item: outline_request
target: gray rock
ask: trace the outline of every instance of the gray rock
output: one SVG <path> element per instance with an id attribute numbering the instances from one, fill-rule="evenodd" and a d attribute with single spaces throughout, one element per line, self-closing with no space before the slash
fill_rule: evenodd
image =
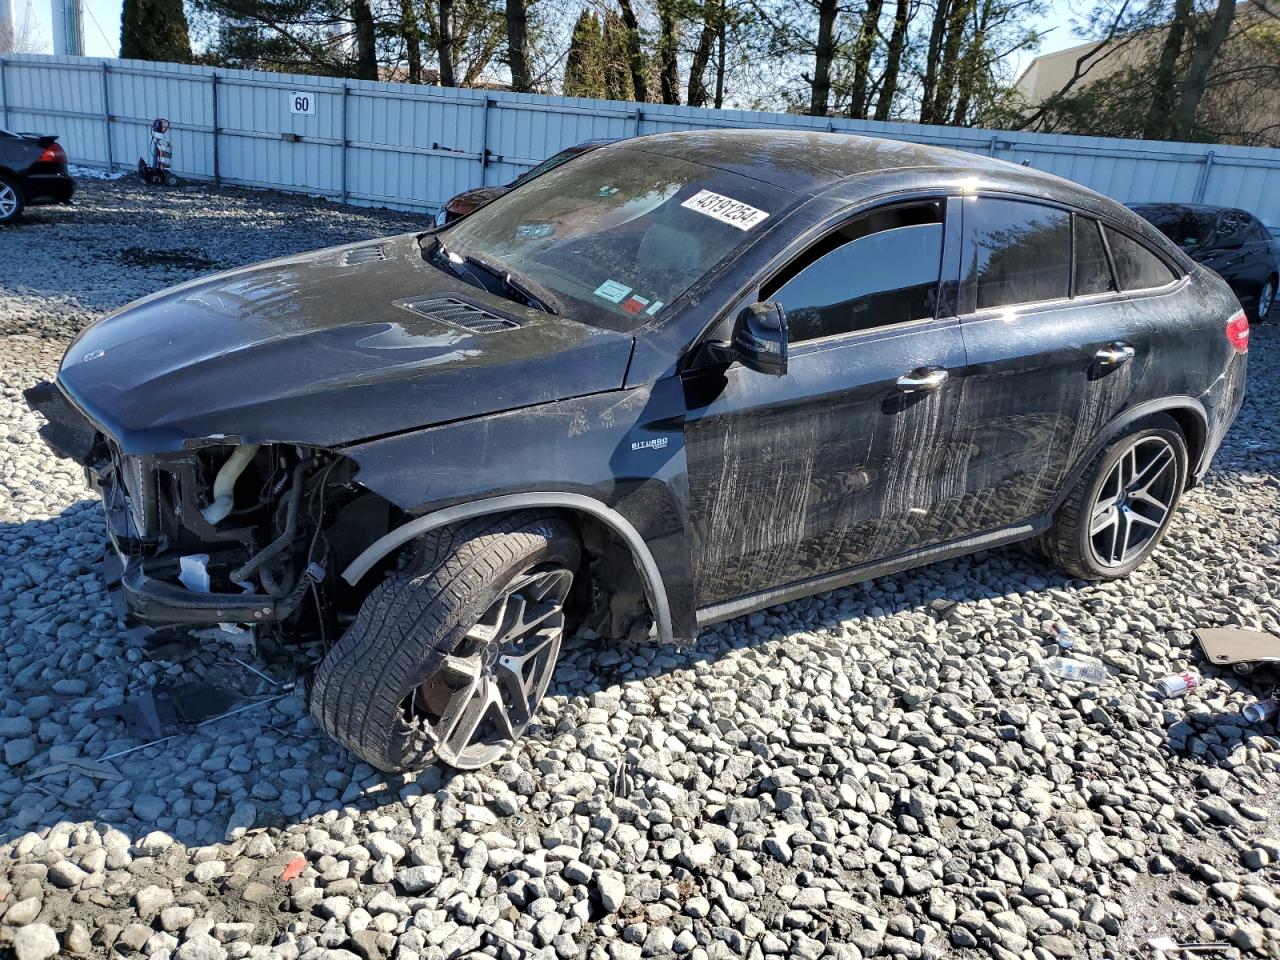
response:
<path id="1" fill-rule="evenodd" d="M 14 929 L 12 936 L 13 949 L 16 960 L 46 960 L 57 955 L 60 947 L 57 935 L 51 927 L 42 923 L 36 923 Z"/>

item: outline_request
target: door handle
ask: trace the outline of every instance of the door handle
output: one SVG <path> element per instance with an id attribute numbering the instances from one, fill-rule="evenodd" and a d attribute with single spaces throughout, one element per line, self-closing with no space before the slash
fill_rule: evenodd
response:
<path id="1" fill-rule="evenodd" d="M 935 367 L 921 367 L 901 376 L 896 381 L 896 386 L 899 391 L 905 393 L 926 392 L 936 390 L 949 380 L 949 373 L 946 369 Z"/>
<path id="2" fill-rule="evenodd" d="M 1123 364 L 1133 359 L 1136 354 L 1135 348 L 1127 343 L 1119 342 L 1113 342 L 1099 349 L 1095 355 L 1095 359 L 1102 365 L 1115 367 Z"/>

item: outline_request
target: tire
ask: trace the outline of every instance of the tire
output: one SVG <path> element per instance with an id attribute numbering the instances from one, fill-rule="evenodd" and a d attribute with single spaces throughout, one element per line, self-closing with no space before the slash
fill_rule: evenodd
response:
<path id="1" fill-rule="evenodd" d="M 1163 539 L 1185 487 L 1189 459 L 1183 433 L 1172 418 L 1162 415 L 1145 420 L 1138 428 L 1112 442 L 1099 453 L 1055 515 L 1054 525 L 1037 539 L 1049 560 L 1068 574 L 1088 581 L 1111 580 L 1126 576 L 1149 557 Z M 1126 480 L 1137 467 L 1139 481 Z M 1147 496 L 1135 493 L 1144 482 Z M 1157 469 L 1157 456 L 1164 464 L 1157 473 Z M 1163 506 L 1163 514 L 1152 500 Z M 1108 510 L 1106 501 L 1115 501 Z"/>
<path id="2" fill-rule="evenodd" d="M 26 202 L 22 189 L 16 181 L 7 175 L 0 174 L 0 224 L 6 224 L 14 222 L 20 219 L 24 213 Z"/>
<path id="3" fill-rule="evenodd" d="M 434 758 L 460 769 L 478 769 L 505 755 L 528 726 L 549 683 L 564 632 L 564 606 L 581 553 L 573 528 L 553 515 L 513 514 L 498 518 L 484 518 L 458 528 L 435 531 L 423 537 L 402 570 L 392 574 L 366 597 L 355 622 L 323 659 L 311 684 L 310 711 L 323 730 L 377 769 L 402 773 L 423 767 Z M 475 738 L 463 737 L 475 720 Z M 518 628 L 532 624 L 527 635 Z"/>
<path id="4" fill-rule="evenodd" d="M 1258 323 L 1266 321 L 1268 315 L 1274 308 L 1277 290 L 1277 279 L 1274 275 L 1269 278 L 1259 290 L 1258 296 L 1249 312 L 1251 321 Z"/>

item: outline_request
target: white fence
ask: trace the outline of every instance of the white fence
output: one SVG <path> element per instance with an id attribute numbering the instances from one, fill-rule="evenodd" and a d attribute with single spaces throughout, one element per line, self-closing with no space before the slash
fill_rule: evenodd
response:
<path id="1" fill-rule="evenodd" d="M 129 169 L 145 150 L 153 117 L 169 119 L 175 171 L 185 177 L 317 194 L 346 202 L 434 210 L 456 192 L 480 185 L 505 183 L 555 151 L 583 140 L 709 127 L 775 127 L 843 131 L 953 147 L 1030 165 L 1075 180 L 1123 202 L 1151 200 L 1193 201 L 1249 208 L 1274 229 L 1280 226 L 1280 150 L 954 128 L 732 110 L 718 110 L 301 76 L 123 60 L 15 55 L 0 58 L 0 127 L 58 134 L 75 164 Z"/>

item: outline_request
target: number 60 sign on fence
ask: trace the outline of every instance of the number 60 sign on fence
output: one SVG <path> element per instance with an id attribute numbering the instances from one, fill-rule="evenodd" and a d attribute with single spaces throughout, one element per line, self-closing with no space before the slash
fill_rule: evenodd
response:
<path id="1" fill-rule="evenodd" d="M 314 95 L 310 93 L 298 92 L 294 91 L 288 94 L 290 113 L 311 116 L 316 115 L 316 104 Z"/>

